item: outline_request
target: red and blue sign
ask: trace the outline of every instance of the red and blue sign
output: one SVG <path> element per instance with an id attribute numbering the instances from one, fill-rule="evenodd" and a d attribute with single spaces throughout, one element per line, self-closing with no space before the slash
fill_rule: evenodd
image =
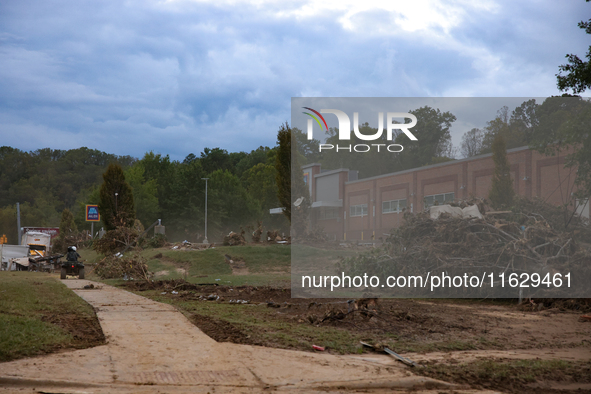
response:
<path id="1" fill-rule="evenodd" d="M 86 205 L 86 221 L 96 222 L 100 221 L 100 216 L 98 208 L 98 205 Z"/>

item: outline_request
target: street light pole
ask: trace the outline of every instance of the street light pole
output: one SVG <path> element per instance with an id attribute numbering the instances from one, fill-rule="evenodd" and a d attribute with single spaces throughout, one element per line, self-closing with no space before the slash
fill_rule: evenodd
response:
<path id="1" fill-rule="evenodd" d="M 20 215 L 20 206 L 19 202 L 16 203 L 17 217 L 17 245 L 21 245 L 21 229 L 20 224 L 21 226 Z"/>
<path id="2" fill-rule="evenodd" d="M 118 212 L 118 202 L 117 200 L 118 194 L 116 191 L 115 195 L 116 205 L 116 216 Z"/>
<path id="3" fill-rule="evenodd" d="M 207 237 L 207 209 L 208 185 L 208 179 L 210 178 L 201 178 L 201 179 L 206 181 L 205 194 L 205 236 L 203 242 L 204 244 L 208 244 L 209 243 Z"/>

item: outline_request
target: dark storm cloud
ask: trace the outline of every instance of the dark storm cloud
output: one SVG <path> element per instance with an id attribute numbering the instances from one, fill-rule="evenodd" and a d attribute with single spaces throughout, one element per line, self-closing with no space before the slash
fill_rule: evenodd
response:
<path id="1" fill-rule="evenodd" d="M 30 150 L 47 147 L 65 149 L 85 146 L 117 154 L 139 156 L 150 149 L 180 159 L 191 153 L 218 146 L 231 151 L 254 149 L 260 145 L 275 145 L 275 134 L 281 123 L 290 119 L 290 97 L 321 96 L 539 96 L 557 94 L 554 76 L 566 53 L 585 53 L 588 38 L 575 25 L 590 5 L 584 3 L 528 2 L 490 2 L 484 7 L 452 1 L 426 8 L 420 1 L 414 11 L 402 2 L 394 8 L 370 1 L 360 9 L 358 3 L 327 2 L 278 2 L 269 0 L 256 3 L 237 2 L 218 3 L 191 1 L 149 2 L 121 1 L 3 2 L 0 10 L 0 144 Z"/>

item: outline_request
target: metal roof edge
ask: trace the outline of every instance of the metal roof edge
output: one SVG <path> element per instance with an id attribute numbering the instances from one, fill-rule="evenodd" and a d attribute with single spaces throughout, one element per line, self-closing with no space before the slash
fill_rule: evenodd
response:
<path id="1" fill-rule="evenodd" d="M 435 168 L 442 167 L 454 164 L 483 159 L 488 157 L 492 157 L 492 153 L 485 154 L 457 160 L 453 160 L 442 163 L 439 163 L 410 169 L 371 177 L 350 181 L 345 182 L 345 184 L 351 184 L 371 180 L 380 179 L 386 177 L 405 174 L 410 173 L 416 171 L 425 170 Z M 527 146 L 523 146 L 525 147 L 520 147 L 508 149 L 506 153 L 511 153 L 531 149 Z"/>

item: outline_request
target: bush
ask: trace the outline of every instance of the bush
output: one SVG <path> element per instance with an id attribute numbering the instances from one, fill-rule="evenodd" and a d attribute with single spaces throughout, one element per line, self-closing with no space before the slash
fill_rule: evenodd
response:
<path id="1" fill-rule="evenodd" d="M 168 242 L 166 236 L 163 234 L 156 234 L 154 237 L 146 241 L 145 246 L 145 247 L 152 248 L 160 248 L 165 246 Z"/>

